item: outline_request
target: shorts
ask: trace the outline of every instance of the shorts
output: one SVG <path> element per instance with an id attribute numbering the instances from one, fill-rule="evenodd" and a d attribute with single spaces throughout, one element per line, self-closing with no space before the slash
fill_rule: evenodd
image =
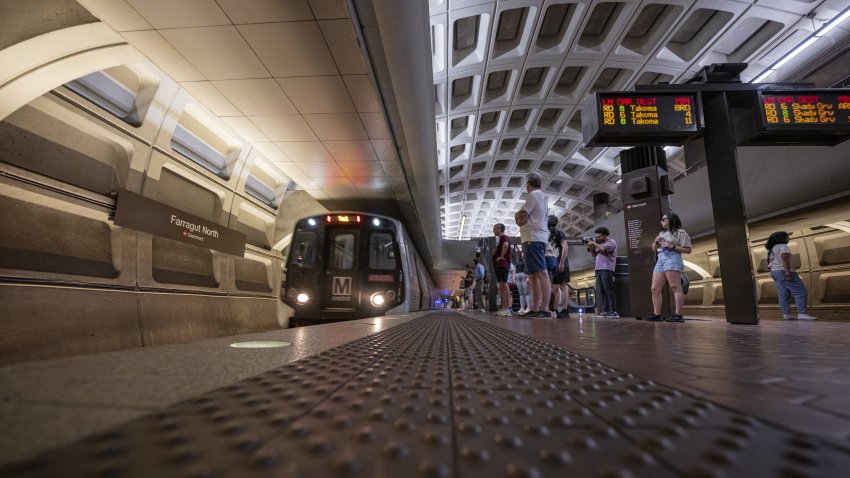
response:
<path id="1" fill-rule="evenodd" d="M 550 279 L 557 270 L 558 261 L 557 257 L 553 256 L 545 256 L 546 266 L 550 276 Z"/>
<path id="2" fill-rule="evenodd" d="M 507 283 L 508 273 L 509 275 L 509 269 L 505 268 L 494 268 L 496 278 L 498 283 Z"/>
<path id="3" fill-rule="evenodd" d="M 570 282 L 570 276 L 569 269 L 565 267 L 564 272 L 558 272 L 556 271 L 552 278 L 552 283 L 556 285 L 565 284 Z"/>
<path id="4" fill-rule="evenodd" d="M 670 251 L 662 251 L 658 253 L 658 258 L 654 268 L 653 272 L 677 271 L 681 272 L 684 268 L 684 265 L 681 253 Z"/>
<path id="5" fill-rule="evenodd" d="M 544 256 L 545 254 L 545 243 L 541 241 L 530 241 L 522 244 L 523 253 L 526 260 L 526 270 L 528 274 L 537 271 L 546 270 L 546 265 Z"/>

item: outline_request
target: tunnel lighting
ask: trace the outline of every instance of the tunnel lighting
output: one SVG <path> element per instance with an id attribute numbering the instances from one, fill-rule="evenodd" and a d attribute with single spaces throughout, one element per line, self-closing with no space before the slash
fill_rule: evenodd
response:
<path id="1" fill-rule="evenodd" d="M 267 348 L 277 348 L 289 346 L 292 344 L 288 342 L 276 341 L 250 341 L 248 342 L 243 342 L 231 343 L 229 346 L 233 348 L 254 349 Z"/>
<path id="2" fill-rule="evenodd" d="M 297 302 L 300 304 L 304 304 L 308 302 L 309 300 L 309 296 L 305 293 L 299 293 L 296 298 Z"/>
<path id="3" fill-rule="evenodd" d="M 461 218 L 460 226 L 458 236 L 457 240 L 458 239 L 459 241 L 462 237 L 466 219 L 466 215 L 462 215 Z"/>
<path id="4" fill-rule="evenodd" d="M 772 64 L 759 75 L 750 83 L 760 83 L 767 79 L 770 75 L 774 73 L 789 61 L 810 46 L 827 33 L 850 17 L 850 7 L 842 12 L 811 35 L 792 50 Z"/>

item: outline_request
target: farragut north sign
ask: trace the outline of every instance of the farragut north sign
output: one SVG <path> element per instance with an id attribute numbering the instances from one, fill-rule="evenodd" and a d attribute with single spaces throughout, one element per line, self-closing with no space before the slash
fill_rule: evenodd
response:
<path id="1" fill-rule="evenodd" d="M 206 220 L 183 211 L 120 188 L 117 203 L 114 223 L 119 226 L 126 227 L 191 244 L 197 246 L 215 250 L 238 256 L 244 256 L 246 236 L 245 234 Z"/>

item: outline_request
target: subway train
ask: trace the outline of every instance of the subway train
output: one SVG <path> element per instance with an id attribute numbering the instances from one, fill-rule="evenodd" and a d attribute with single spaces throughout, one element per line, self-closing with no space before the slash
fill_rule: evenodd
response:
<path id="1" fill-rule="evenodd" d="M 294 309 L 294 316 L 289 324 L 297 326 L 383 315 L 390 313 L 435 309 L 441 299 L 409 237 L 400 221 L 388 217 L 362 212 L 342 211 L 306 217 L 296 223 L 287 261 L 284 301 Z"/>
<path id="2" fill-rule="evenodd" d="M 752 222 L 748 225 L 750 254 L 760 316 L 764 318 L 782 318 L 776 290 L 767 267 L 767 252 L 764 246 L 769 235 L 776 231 L 788 231 L 791 238 L 789 244 L 792 254 L 792 263 L 808 289 L 809 313 L 821 319 L 850 319 L 850 211 L 850 197 L 846 196 Z M 693 238 L 692 254 L 684 254 L 685 271 L 690 281 L 689 291 L 685 298 L 685 314 L 704 316 L 724 316 L 726 312 L 721 281 L 721 272 L 715 235 L 711 233 Z M 572 271 L 572 286 L 579 289 L 595 286 L 594 270 Z M 581 246 L 574 246 L 578 253 L 585 251 Z M 649 283 L 645 291 L 649 295 Z"/>
<path id="3" fill-rule="evenodd" d="M 320 212 L 327 210 L 305 192 L 296 190 L 275 165 L 200 104 L 179 85 L 148 62 L 139 62 L 102 70 L 71 81 L 30 101 L 0 122 L 0 311 L 5 329 L 0 339 L 0 356 L 4 362 L 98 352 L 269 330 L 287 326 L 287 313 L 280 297 L 286 238 L 292 228 L 292 218 L 282 211 Z M 244 235 L 244 253 L 231 254 L 115 225 L 116 205 L 124 194 L 138 195 Z"/>

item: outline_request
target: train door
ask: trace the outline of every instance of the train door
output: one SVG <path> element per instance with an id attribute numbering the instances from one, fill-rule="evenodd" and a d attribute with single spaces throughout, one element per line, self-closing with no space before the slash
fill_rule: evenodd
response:
<path id="1" fill-rule="evenodd" d="M 360 284 L 357 261 L 358 257 L 358 247 L 359 231 L 355 229 L 346 229 L 328 228 L 326 242 L 328 249 L 325 256 L 327 258 L 322 287 L 322 303 L 324 309 L 353 309 L 359 307 L 359 294 Z"/>

